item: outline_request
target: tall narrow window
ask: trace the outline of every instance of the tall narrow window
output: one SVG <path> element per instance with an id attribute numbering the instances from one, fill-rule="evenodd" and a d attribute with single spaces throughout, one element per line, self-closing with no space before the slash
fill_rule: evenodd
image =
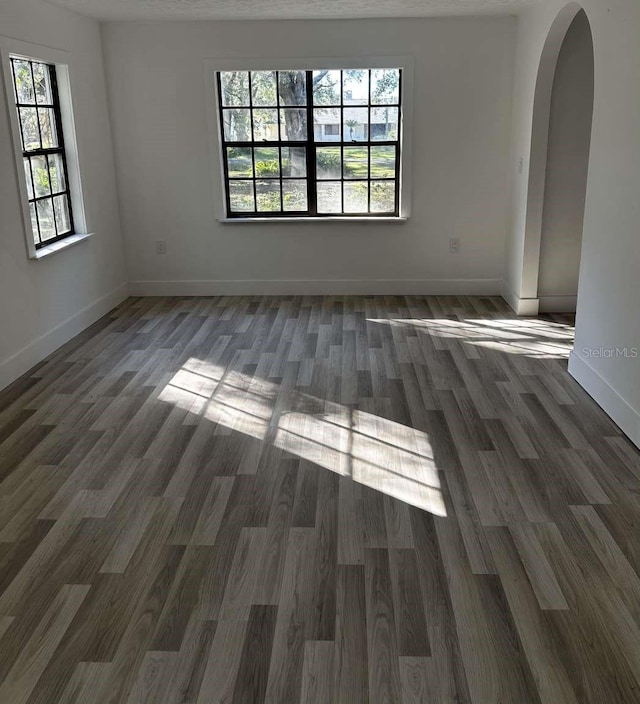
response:
<path id="1" fill-rule="evenodd" d="M 67 166 L 55 65 L 20 57 L 11 57 L 11 68 L 21 141 L 24 168 L 33 236 L 36 249 L 69 236 L 74 232 Z"/>
<path id="2" fill-rule="evenodd" d="M 253 217 L 398 216 L 400 199 L 401 95 L 402 70 L 397 68 L 366 69 L 225 71 L 217 73 L 219 106 L 227 214 L 230 218 Z"/>

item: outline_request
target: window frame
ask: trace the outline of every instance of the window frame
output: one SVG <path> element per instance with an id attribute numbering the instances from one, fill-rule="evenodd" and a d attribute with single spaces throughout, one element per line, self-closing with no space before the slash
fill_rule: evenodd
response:
<path id="1" fill-rule="evenodd" d="M 18 121 L 21 138 L 23 162 L 28 159 L 30 173 L 25 175 L 31 182 L 33 198 L 28 198 L 29 208 L 33 203 L 37 229 L 38 241 L 34 243 L 37 250 L 70 237 L 75 234 L 68 168 L 66 154 L 56 68 L 55 64 L 11 54 L 10 60 L 14 91 L 14 105 L 18 113 Z M 29 62 L 33 83 L 34 64 L 43 65 L 48 72 L 51 92 L 51 102 L 46 104 L 37 102 L 34 82 L 34 104 L 20 103 L 17 88 L 16 61 Z M 40 148 L 32 150 L 25 149 L 25 141 L 24 130 L 20 116 L 20 110 L 34 107 L 38 110 L 43 109 L 52 109 L 54 116 L 57 147 L 42 147 L 42 130 L 39 118 L 39 112 L 36 112 L 40 142 Z M 51 167 L 48 156 L 59 156 L 61 160 L 65 186 L 63 190 L 54 193 L 50 185 L 50 193 L 43 196 L 37 196 L 31 160 L 37 157 L 45 157 L 47 165 L 47 170 L 50 174 Z M 51 201 L 56 236 L 43 241 L 38 208 L 38 203 L 47 200 Z M 62 233 L 58 233 L 58 225 L 55 212 L 54 199 L 59 196 L 66 196 L 70 229 Z M 35 240 L 35 233 L 32 220 L 32 233 Z"/>
<path id="2" fill-rule="evenodd" d="M 402 222 L 410 218 L 411 198 L 411 174 L 412 170 L 411 145 L 413 106 L 413 58 L 405 56 L 367 57 L 337 57 L 329 58 L 317 57 L 301 59 L 204 59 L 204 68 L 210 141 L 210 152 L 214 184 L 214 205 L 218 221 L 225 223 L 324 222 L 338 221 L 345 222 Z M 282 71 L 291 70 L 304 71 L 345 69 L 372 69 L 397 68 L 401 69 L 401 77 L 399 106 L 401 117 L 399 121 L 397 146 L 400 156 L 397 161 L 396 185 L 397 201 L 395 213 L 343 213 L 275 212 L 231 212 L 227 185 L 228 179 L 225 154 L 224 128 L 219 83 L 219 73 L 227 71 Z M 258 145 L 279 147 L 284 146 L 312 147 L 333 146 L 344 147 L 343 142 L 314 142 L 313 121 L 307 119 L 307 140 L 282 144 L 274 141 L 265 142 Z M 384 146 L 386 142 L 357 141 L 358 146 Z M 315 182 L 315 165 L 307 164 L 307 175 L 312 175 Z M 305 109 L 308 115 L 313 111 L 312 100 L 308 99 Z M 310 189 L 312 179 L 308 178 Z"/>
<path id="3" fill-rule="evenodd" d="M 344 86 L 344 75 L 341 76 L 339 101 L 334 104 L 314 104 L 313 70 L 298 70 L 305 74 L 306 104 L 297 108 L 306 114 L 306 140 L 283 139 L 280 112 L 287 109 L 279 100 L 280 71 L 275 69 L 277 98 L 275 105 L 254 107 L 252 95 L 252 71 L 248 71 L 248 104 L 239 107 L 225 106 L 222 97 L 222 72 L 216 72 L 216 84 L 218 100 L 219 122 L 222 126 L 220 137 L 222 146 L 227 218 L 317 217 L 321 218 L 334 217 L 337 213 L 343 217 L 398 217 L 400 200 L 400 168 L 402 153 L 400 136 L 402 121 L 402 69 L 398 67 L 399 74 L 398 97 L 397 103 L 372 103 L 370 76 L 371 69 L 366 68 L 369 74 L 367 103 L 352 107 L 366 109 L 368 114 L 368 130 L 366 139 L 346 140 L 344 133 L 339 140 L 325 141 L 316 139 L 314 114 L 316 109 L 331 109 L 339 111 L 340 117 L 338 131 L 346 129 L 345 112 L 350 107 L 345 105 Z M 251 178 L 230 177 L 228 149 L 232 148 L 256 150 L 262 147 L 278 149 L 279 177 L 259 179 L 254 169 Z M 282 174 L 282 150 L 287 149 L 304 148 L 306 172 L 305 176 L 290 179 L 305 181 L 307 188 L 307 210 L 284 211 L 282 187 L 285 178 Z M 371 115 L 373 110 L 386 107 L 396 109 L 398 113 L 398 137 L 393 140 L 371 140 Z M 226 112 L 234 109 L 249 110 L 252 136 L 251 140 L 227 140 L 224 128 Z M 370 171 L 371 161 L 371 148 L 390 146 L 396 150 L 393 178 L 372 179 Z M 254 109 L 275 110 L 278 118 L 278 139 L 271 139 L 261 142 L 256 139 L 253 118 Z M 371 186 L 377 181 L 388 181 L 394 184 L 394 210 L 379 212 L 371 211 Z M 359 179 L 346 178 L 344 171 L 345 148 L 364 148 L 367 153 L 367 176 Z M 280 211 L 258 211 L 258 198 L 257 183 L 261 181 L 272 180 L 280 184 Z M 234 211 L 231 207 L 231 185 L 233 181 L 250 181 L 253 185 L 254 211 Z M 318 151 L 323 148 L 340 150 L 340 177 L 324 179 L 318 177 L 317 162 Z M 318 212 L 318 186 L 324 182 L 340 185 L 341 213 Z M 367 210 L 345 213 L 345 183 L 367 182 Z M 252 153 L 253 164 L 256 158 Z"/>
<path id="4" fill-rule="evenodd" d="M 0 36 L 0 55 L 14 155 L 16 179 L 24 226 L 23 230 L 28 258 L 38 260 L 65 249 L 90 237 L 84 198 L 71 91 L 71 80 L 73 65 L 71 54 L 61 50 Z M 66 189 L 68 193 L 69 213 L 72 223 L 72 230 L 60 237 L 52 238 L 37 246 L 32 226 L 24 163 L 22 139 L 13 76 L 11 58 L 46 64 L 54 67 L 58 94 L 58 110 L 56 117 L 63 139 L 66 168 Z"/>

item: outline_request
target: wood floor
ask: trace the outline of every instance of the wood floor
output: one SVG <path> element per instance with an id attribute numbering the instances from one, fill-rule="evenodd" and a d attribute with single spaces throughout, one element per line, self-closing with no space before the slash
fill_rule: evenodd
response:
<path id="1" fill-rule="evenodd" d="M 566 372 L 573 331 L 569 318 L 516 319 L 500 299 L 449 297 L 250 297 L 238 298 L 130 299 L 0 394 L 0 704 L 106 703 L 291 704 L 626 704 L 640 700 L 640 454 Z"/>

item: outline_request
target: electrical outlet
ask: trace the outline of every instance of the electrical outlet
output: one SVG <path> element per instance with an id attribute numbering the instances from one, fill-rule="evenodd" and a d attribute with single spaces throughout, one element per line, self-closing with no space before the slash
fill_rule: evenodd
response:
<path id="1" fill-rule="evenodd" d="M 156 254 L 161 255 L 163 255 L 167 253 L 167 246 L 166 241 L 162 240 L 158 240 L 157 242 L 156 240 Z"/>
<path id="2" fill-rule="evenodd" d="M 461 247 L 461 243 L 459 238 L 451 238 L 450 241 L 450 253 L 453 254 L 458 254 L 460 251 Z"/>

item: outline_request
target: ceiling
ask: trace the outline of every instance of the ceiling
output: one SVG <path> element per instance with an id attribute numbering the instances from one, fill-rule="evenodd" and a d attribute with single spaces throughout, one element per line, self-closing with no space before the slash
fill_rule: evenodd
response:
<path id="1" fill-rule="evenodd" d="M 516 14 L 524 7 L 540 0 L 48 0 L 54 4 L 103 20 L 188 20 L 279 19 L 328 19 L 410 17 L 430 17 L 439 16 Z"/>

